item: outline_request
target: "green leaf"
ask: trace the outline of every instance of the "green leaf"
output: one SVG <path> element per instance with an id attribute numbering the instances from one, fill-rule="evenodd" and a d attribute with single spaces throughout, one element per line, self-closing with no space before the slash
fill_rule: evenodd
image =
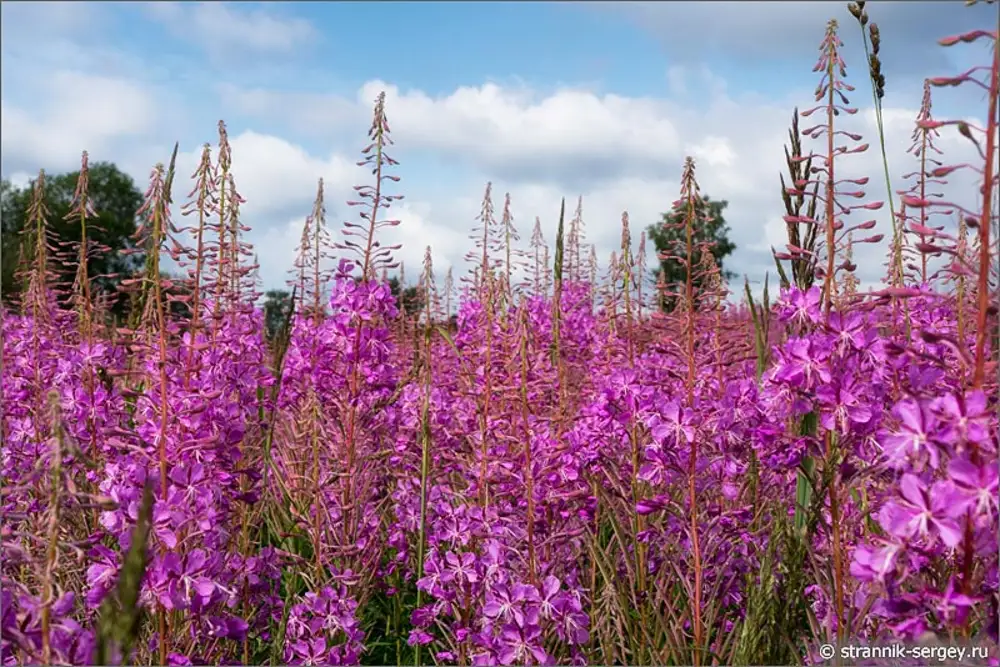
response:
<path id="1" fill-rule="evenodd" d="M 131 649 L 139 634 L 144 613 L 138 605 L 141 586 L 147 568 L 148 545 L 154 497 L 151 484 L 147 483 L 144 489 L 136 525 L 132 530 L 130 547 L 119 573 L 117 590 L 104 599 L 99 612 L 95 664 L 108 665 L 114 647 L 119 647 L 122 662 L 126 664 L 130 662 Z"/>

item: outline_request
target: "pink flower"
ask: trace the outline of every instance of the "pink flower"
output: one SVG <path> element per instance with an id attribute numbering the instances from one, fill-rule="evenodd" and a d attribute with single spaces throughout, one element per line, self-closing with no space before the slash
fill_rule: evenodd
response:
<path id="1" fill-rule="evenodd" d="M 917 536 L 933 540 L 938 535 L 948 547 L 955 547 L 962 540 L 962 532 L 955 518 L 961 514 L 963 504 L 955 502 L 957 493 L 953 485 L 946 482 L 939 482 L 929 490 L 919 478 L 912 474 L 905 474 L 899 483 L 901 498 L 888 502 L 880 514 L 880 523 L 889 533 L 899 538 L 908 539 Z"/>

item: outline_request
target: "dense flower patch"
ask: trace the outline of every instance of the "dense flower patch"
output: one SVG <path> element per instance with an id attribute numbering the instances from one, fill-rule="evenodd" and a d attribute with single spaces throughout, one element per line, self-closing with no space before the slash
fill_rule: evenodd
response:
<path id="1" fill-rule="evenodd" d="M 321 191 L 304 230 L 291 307 L 276 338 L 267 337 L 252 278 L 223 125 L 214 164 L 207 148 L 191 204 L 200 225 L 178 229 L 171 205 L 172 165 L 152 171 L 138 244 L 150 252 L 145 271 L 121 284 L 134 291 L 132 321 L 113 324 L 89 294 L 85 264 L 72 287 L 53 282 L 43 214 L 36 210 L 26 234 L 26 290 L 17 308 L 3 308 L 2 663 L 110 664 L 779 664 L 817 660 L 818 644 L 840 641 L 998 640 L 998 496 L 995 272 L 989 234 L 996 158 L 985 158 L 978 212 L 951 205 L 965 220 L 956 236 L 927 224 L 928 198 L 908 193 L 895 222 L 885 290 L 863 294 L 853 279 L 852 234 L 875 223 L 845 224 L 849 213 L 879 210 L 881 202 L 834 206 L 866 196 L 827 176 L 854 148 L 795 158 L 816 163 L 786 188 L 789 197 L 818 197 L 827 213 L 789 209 L 788 223 L 822 229 L 811 249 L 792 244 L 775 258 L 791 268 L 776 302 L 734 304 L 709 250 L 686 241 L 675 252 L 687 275 L 670 313 L 654 310 L 625 216 L 621 247 L 603 284 L 581 260 L 579 217 L 566 236 L 560 214 L 553 263 L 511 247 L 510 199 L 498 224 L 487 188 L 470 278 L 452 306 L 452 276 L 439 293 L 428 250 L 416 312 L 407 312 L 381 275 L 396 267 L 378 237 L 394 195 L 384 98 L 379 97 L 365 157 L 377 177 L 357 191 L 363 213 L 337 245 L 326 234 Z M 833 25 L 823 41 L 821 111 L 841 105 L 839 42 Z M 688 229 L 698 224 L 694 163 L 687 161 L 678 205 Z M 988 86 L 993 117 L 981 131 L 988 147 L 996 144 L 997 59 Z M 169 251 L 189 269 L 185 281 L 163 279 L 157 262 Z M 955 258 L 951 267 L 917 266 L 911 256 L 938 253 Z M 336 249 L 342 259 L 329 275 L 315 260 Z M 826 125 L 803 132 L 808 138 L 836 132 L 832 112 Z M 941 168 L 924 174 L 924 185 L 949 173 Z M 862 2 L 851 10 L 867 26 Z"/>

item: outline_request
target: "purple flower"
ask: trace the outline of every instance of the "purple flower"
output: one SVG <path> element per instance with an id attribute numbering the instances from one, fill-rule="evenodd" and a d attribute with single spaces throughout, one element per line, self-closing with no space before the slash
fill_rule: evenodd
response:
<path id="1" fill-rule="evenodd" d="M 863 316 L 855 310 L 847 313 L 831 311 L 829 318 L 828 325 L 830 332 L 834 334 L 837 345 L 843 351 L 852 350 L 860 350 L 864 348 L 866 341 Z"/>
<path id="2" fill-rule="evenodd" d="M 291 644 L 291 651 L 293 655 L 289 661 L 294 664 L 315 665 L 320 665 L 325 663 L 327 656 L 327 649 L 326 640 L 322 637 L 317 637 L 310 639 L 297 641 Z"/>
<path id="3" fill-rule="evenodd" d="M 919 478 L 912 474 L 905 474 L 899 484 L 901 499 L 892 500 L 884 506 L 879 518 L 881 524 L 890 534 L 903 539 L 909 539 L 915 536 L 932 539 L 937 534 L 948 547 L 955 547 L 962 540 L 962 532 L 955 518 L 961 513 L 963 506 L 961 502 L 955 503 L 960 496 L 954 486 L 949 483 L 936 483 L 930 491 Z"/>
<path id="4" fill-rule="evenodd" d="M 775 378 L 801 389 L 811 388 L 816 380 L 822 383 L 830 382 L 831 376 L 827 361 L 829 357 L 829 351 L 817 345 L 812 339 L 807 338 L 789 339 L 782 351 L 782 359 L 776 370 Z"/>
<path id="5" fill-rule="evenodd" d="M 667 439 L 673 444 L 678 445 L 683 442 L 692 443 L 696 435 L 693 425 L 693 416 L 690 410 L 682 409 L 676 401 L 668 401 L 662 407 L 659 413 L 652 416 L 648 421 L 653 437 L 660 442 Z"/>
<path id="6" fill-rule="evenodd" d="M 548 575 L 541 584 L 538 597 L 539 599 L 539 609 L 541 618 L 548 620 L 552 618 L 557 611 L 556 605 L 558 598 L 561 586 L 560 580 L 554 576 Z"/>
<path id="7" fill-rule="evenodd" d="M 210 616 L 205 621 L 207 633 L 209 637 L 227 638 L 237 641 L 242 641 L 246 636 L 249 626 L 244 619 L 232 616 L 223 617 L 215 616 Z"/>
<path id="8" fill-rule="evenodd" d="M 582 603 L 576 595 L 567 594 L 560 596 L 557 606 L 559 624 L 557 628 L 557 633 L 560 638 L 572 645 L 582 645 L 589 642 L 589 617 L 583 612 Z"/>
<path id="9" fill-rule="evenodd" d="M 425 606 L 413 610 L 411 614 L 411 624 L 418 628 L 427 628 L 434 622 L 437 612 L 434 606 Z"/>
<path id="10" fill-rule="evenodd" d="M 860 389 L 852 378 L 848 377 L 843 380 L 820 386 L 816 391 L 817 398 L 824 409 L 821 415 L 821 425 L 828 430 L 840 429 L 846 431 L 853 426 L 866 424 L 872 419 L 872 412 L 869 407 L 859 400 Z"/>
<path id="11" fill-rule="evenodd" d="M 407 642 L 410 647 L 429 644 L 434 641 L 433 636 L 424 630 L 419 629 L 415 629 L 410 632 Z"/>
<path id="12" fill-rule="evenodd" d="M 818 323 L 821 318 L 820 302 L 821 296 L 819 287 L 813 287 L 804 292 L 796 288 L 789 289 L 782 295 L 780 317 L 782 322 L 791 322 L 802 325 L 812 323 Z"/>
<path id="13" fill-rule="evenodd" d="M 892 432 L 883 437 L 881 443 L 889 464 L 898 469 L 904 467 L 922 454 L 926 454 L 933 469 L 939 466 L 939 456 L 937 447 L 929 442 L 930 434 L 936 430 L 936 419 L 915 400 L 910 398 L 899 401 L 893 408 L 892 413 L 900 422 L 899 426 Z"/>
<path id="14" fill-rule="evenodd" d="M 854 550 L 850 570 L 851 575 L 861 580 L 868 581 L 883 581 L 886 575 L 894 570 L 900 550 L 900 546 L 893 544 L 886 544 L 880 547 L 874 547 L 866 545 L 860 545 Z"/>
<path id="15" fill-rule="evenodd" d="M 974 391 L 967 394 L 948 394 L 936 400 L 933 405 L 933 410 L 941 419 L 943 427 L 939 436 L 944 443 L 951 444 L 966 442 L 973 444 L 992 453 L 996 453 L 995 444 L 990 437 L 991 424 L 995 423 L 995 416 L 990 413 L 987 397 L 983 391 Z"/>
<path id="16" fill-rule="evenodd" d="M 423 591 L 437 596 L 442 586 L 451 582 L 454 578 L 453 572 L 449 569 L 445 569 L 441 568 L 436 555 L 432 553 L 425 559 L 424 570 L 424 575 L 421 579 L 417 581 L 417 587 Z"/>
<path id="17" fill-rule="evenodd" d="M 89 588 L 86 597 L 86 601 L 89 607 L 94 608 L 98 607 L 106 595 L 116 583 L 118 574 L 117 558 L 111 550 L 102 545 L 97 545 L 92 550 L 89 557 L 94 561 L 87 569 L 86 577 Z"/>
<path id="18" fill-rule="evenodd" d="M 519 628 L 513 625 L 506 625 L 502 631 L 499 638 L 498 660 L 502 665 L 523 664 L 529 664 L 531 659 L 540 664 L 548 662 L 549 658 L 541 644 L 541 630 L 536 626 L 529 626 L 525 628 Z"/>
<path id="19" fill-rule="evenodd" d="M 987 462 L 977 466 L 965 458 L 955 458 L 950 461 L 948 468 L 949 477 L 954 483 L 959 492 L 968 497 L 968 504 L 972 506 L 975 512 L 992 518 L 997 509 L 998 503 L 998 461 Z"/>
<path id="20" fill-rule="evenodd" d="M 445 558 L 449 571 L 456 581 L 460 584 L 464 582 L 475 583 L 479 578 L 475 568 L 476 558 L 475 554 L 469 552 L 465 552 L 460 555 L 450 551 L 446 554 Z"/>
<path id="21" fill-rule="evenodd" d="M 940 594 L 934 593 L 930 596 L 935 602 L 936 611 L 950 623 L 959 626 L 964 623 L 969 613 L 976 604 L 982 601 L 982 598 L 964 594 L 955 576 L 952 576 L 944 593 Z"/>
<path id="22" fill-rule="evenodd" d="M 512 615 L 515 603 L 511 596 L 509 588 L 504 583 L 498 583 L 487 592 L 483 612 L 486 617 L 492 620 L 499 620 L 505 622 L 512 620 Z"/>
<path id="23" fill-rule="evenodd" d="M 169 609 L 184 609 L 190 606 L 200 607 L 209 603 L 216 589 L 216 583 L 207 576 L 208 556 L 203 549 L 194 549 L 183 557 L 174 552 L 168 553 L 164 558 L 162 568 L 168 580 L 165 596 L 161 596 L 161 602 Z"/>

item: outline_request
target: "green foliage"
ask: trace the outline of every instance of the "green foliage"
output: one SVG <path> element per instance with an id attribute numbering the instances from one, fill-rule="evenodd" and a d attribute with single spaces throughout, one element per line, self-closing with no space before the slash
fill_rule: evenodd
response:
<path id="1" fill-rule="evenodd" d="M 268 340 L 273 340 L 280 330 L 285 321 L 291 302 L 292 296 L 288 291 L 282 290 L 268 290 L 264 296 L 265 298 L 263 306 L 265 333 Z"/>
<path id="2" fill-rule="evenodd" d="M 136 213 L 143 203 L 143 195 L 129 176 L 110 163 L 100 162 L 89 165 L 89 196 L 99 216 L 88 220 L 88 237 L 91 242 L 107 246 L 110 250 L 91 258 L 88 265 L 88 274 L 95 277 L 94 284 L 98 289 L 114 293 L 118 279 L 103 277 L 109 274 L 128 274 L 141 267 L 143 262 L 142 255 L 121 255 L 121 250 L 132 247 L 131 236 L 137 231 Z M 5 179 L 0 185 L 0 219 L 2 227 L 2 296 L 6 300 L 16 295 L 23 286 L 14 278 L 21 254 L 21 237 L 34 184 L 19 189 Z M 60 242 L 78 242 L 80 238 L 79 220 L 66 220 L 73 198 L 80 172 L 74 171 L 52 177 L 46 177 L 45 197 L 50 216 L 47 222 L 50 230 Z M 71 284 L 77 269 L 77 261 L 59 262 L 56 268 L 60 278 Z M 118 314 L 124 310 L 126 299 L 117 299 L 115 310 Z"/>
<path id="3" fill-rule="evenodd" d="M 263 309 L 265 324 L 265 333 L 268 340 L 274 340 L 285 322 L 291 303 L 292 296 L 287 290 L 269 290 L 264 295 Z M 392 294 L 408 315 L 414 315 L 420 312 L 424 304 L 419 287 L 413 286 L 402 289 L 398 277 L 392 277 L 389 282 Z"/>
<path id="4" fill-rule="evenodd" d="M 748 280 L 745 284 L 745 293 L 754 328 L 754 344 L 756 356 L 756 376 L 759 383 L 768 365 L 770 352 L 770 341 L 771 305 L 770 301 L 767 275 L 765 277 L 762 303 L 758 304 L 754 301 Z"/>
<path id="5" fill-rule="evenodd" d="M 803 639 L 810 636 L 806 590 L 808 583 L 808 552 L 811 544 L 795 526 L 783 508 L 771 507 L 768 515 L 772 525 L 771 534 L 760 567 L 748 573 L 746 583 L 746 615 L 738 630 L 735 651 L 730 665 L 802 665 Z M 812 526 L 808 534 L 812 534 L 815 521 Z"/>
<path id="6" fill-rule="evenodd" d="M 724 259 L 732 253 L 736 246 L 729 238 L 730 229 L 726 223 L 723 213 L 729 203 L 724 200 L 713 201 L 707 194 L 701 200 L 696 212 L 699 220 L 693 231 L 693 241 L 700 248 L 709 243 L 717 266 L 728 280 L 736 275 L 723 269 Z M 686 239 L 683 224 L 685 214 L 680 206 L 676 206 L 669 212 L 663 213 L 659 224 L 650 225 L 647 229 L 647 235 L 656 248 L 658 256 L 663 253 L 678 254 L 678 248 L 686 243 Z M 685 268 L 682 263 L 674 259 L 660 259 L 660 265 L 654 272 L 653 278 L 657 280 L 662 269 L 667 286 L 683 283 L 686 278 Z M 697 274 L 694 281 L 696 290 L 702 286 L 705 277 Z M 702 253 L 700 249 L 694 255 L 694 266 L 700 266 Z M 664 307 L 669 310 L 674 300 L 668 297 L 664 299 Z"/>
<path id="7" fill-rule="evenodd" d="M 130 663 L 131 651 L 139 634 L 144 615 L 139 603 L 140 590 L 146 572 L 148 553 L 148 539 L 150 531 L 154 496 L 152 488 L 148 483 L 144 489 L 136 524 L 132 531 L 129 549 L 119 573 L 118 583 L 114 592 L 106 597 L 99 610 L 95 664 L 111 664 L 110 659 L 116 652 L 120 655 L 124 664 Z"/>
<path id="8" fill-rule="evenodd" d="M 402 287 L 398 277 L 392 277 L 389 282 L 391 292 L 396 299 L 397 305 L 409 315 L 414 315 L 420 312 L 424 304 L 419 288 L 414 286 L 403 288 Z"/>

